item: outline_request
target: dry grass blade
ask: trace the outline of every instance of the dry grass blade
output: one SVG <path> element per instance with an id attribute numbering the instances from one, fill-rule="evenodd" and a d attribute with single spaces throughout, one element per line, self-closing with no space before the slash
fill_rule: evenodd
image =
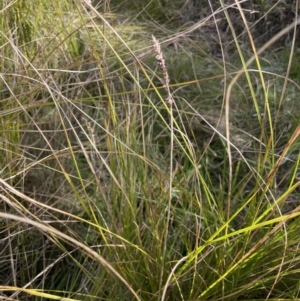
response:
<path id="1" fill-rule="evenodd" d="M 31 225 L 44 232 L 55 236 L 67 242 L 72 245 L 82 249 L 86 254 L 97 262 L 102 265 L 109 271 L 113 274 L 131 291 L 136 300 L 141 301 L 141 300 L 137 294 L 132 288 L 128 282 L 114 269 L 112 265 L 108 262 L 100 255 L 96 252 L 94 250 L 73 238 L 67 235 L 48 225 L 37 222 L 27 218 L 14 215 L 6 213 L 0 212 L 0 217 L 4 219 L 17 221 Z"/>

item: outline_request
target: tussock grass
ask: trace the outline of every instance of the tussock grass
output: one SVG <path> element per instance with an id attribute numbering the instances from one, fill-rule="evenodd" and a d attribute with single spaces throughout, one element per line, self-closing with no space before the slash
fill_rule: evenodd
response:
<path id="1" fill-rule="evenodd" d="M 298 18 L 261 45 L 255 38 L 256 26 L 248 26 L 248 11 L 236 2 L 227 6 L 222 2 L 207 3 L 200 21 L 190 23 L 180 17 L 174 1 L 166 10 L 167 1 L 154 1 L 133 17 L 133 3 L 125 7 L 121 1 L 99 3 L 96 10 L 89 1 L 54 1 L 50 8 L 48 1 L 38 0 L 34 6 L 21 1 L 0 3 L 1 72 L 0 77 L 1 116 L 0 137 L 1 186 L 0 221 L 0 298 L 8 300 L 297 300 L 299 283 L 299 135 L 298 72 L 292 66 L 298 55 L 295 45 Z M 289 50 L 269 52 L 288 34 L 292 37 Z M 185 11 L 197 10 L 199 6 L 191 1 L 183 1 Z M 276 12 L 283 7 L 275 4 L 273 8 Z"/>

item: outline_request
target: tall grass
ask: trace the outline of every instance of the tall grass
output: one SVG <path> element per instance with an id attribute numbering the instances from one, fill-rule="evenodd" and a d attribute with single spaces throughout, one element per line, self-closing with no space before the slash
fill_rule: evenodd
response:
<path id="1" fill-rule="evenodd" d="M 282 300 L 298 300 L 300 259 L 298 226 L 299 220 L 299 137 L 300 133 L 297 74 L 289 72 L 298 54 L 295 47 L 298 19 L 292 22 L 262 45 L 257 46 L 252 27 L 248 27 L 247 12 L 237 2 L 228 6 L 223 1 L 206 4 L 204 18 L 191 24 L 183 20 L 179 27 L 175 2 L 167 10 L 166 1 L 156 1 L 133 16 L 134 7 L 129 3 L 126 11 L 119 1 L 99 3 L 96 10 L 89 1 L 54 1 L 38 0 L 34 3 L 19 0 L 0 4 L 1 35 L 1 95 L 0 160 L 1 164 L 0 243 L 0 298 L 6 300 Z M 293 32 L 289 52 L 276 50 L 274 45 Z M 242 21 L 236 25 L 236 11 Z M 158 17 L 155 21 L 149 17 L 151 12 Z"/>

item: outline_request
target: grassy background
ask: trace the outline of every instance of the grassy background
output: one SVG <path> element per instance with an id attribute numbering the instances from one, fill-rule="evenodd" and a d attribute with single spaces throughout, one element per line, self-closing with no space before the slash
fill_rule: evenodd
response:
<path id="1" fill-rule="evenodd" d="M 298 101 L 299 61 L 296 25 L 298 6 L 274 1 L 248 1 L 244 3 L 216 1 L 152 1 L 145 5 L 145 1 L 94 1 L 94 7 L 87 1 L 54 1 L 38 0 L 34 2 L 20 1 L 3 1 L 0 5 L 1 72 L 0 77 L 1 122 L 0 127 L 1 196 L 0 211 L 0 298 L 6 300 L 279 300 L 298 300 L 299 276 L 299 133 L 300 106 Z M 154 50 L 152 34 L 161 44 L 161 50 Z"/>

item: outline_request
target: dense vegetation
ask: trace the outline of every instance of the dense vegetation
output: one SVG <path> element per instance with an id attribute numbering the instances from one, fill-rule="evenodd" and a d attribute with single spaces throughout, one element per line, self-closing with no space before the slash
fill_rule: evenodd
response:
<path id="1" fill-rule="evenodd" d="M 0 167 L 0 300 L 152 300 L 169 301 L 216 300 L 299 300 L 300 259 L 299 240 L 300 191 L 299 148 L 300 144 L 299 61 L 298 2 L 253 0 L 245 1 L 145 0 L 111 1 L 52 0 L 50 6 L 48 0 L 2 0 L 0 4 L 0 107 Z"/>

